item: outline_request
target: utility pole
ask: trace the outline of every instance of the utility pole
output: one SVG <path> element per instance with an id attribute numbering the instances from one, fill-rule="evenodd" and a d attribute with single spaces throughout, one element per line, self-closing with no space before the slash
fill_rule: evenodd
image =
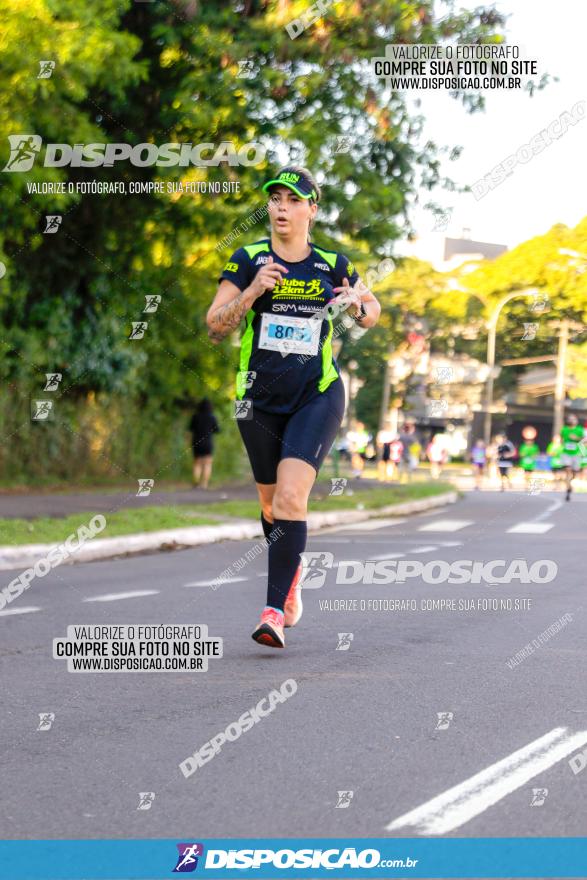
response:
<path id="1" fill-rule="evenodd" d="M 385 362 L 382 394 L 379 421 L 379 431 L 383 430 L 388 416 L 390 395 L 391 373 L 391 358 L 393 354 L 394 348 L 390 343 Z"/>
<path id="2" fill-rule="evenodd" d="M 554 402 L 553 429 L 553 435 L 559 435 L 564 422 L 564 412 L 566 397 L 566 361 L 569 336 L 569 323 L 568 319 L 562 319 L 559 325 L 559 337 L 558 352 L 556 366 L 556 376 Z"/>
<path id="3" fill-rule="evenodd" d="M 499 315 L 499 310 L 494 313 L 495 320 L 491 319 L 488 329 L 488 340 L 487 359 L 488 373 L 486 383 L 484 425 L 484 440 L 486 447 L 491 443 L 491 430 L 494 384 L 495 355 L 497 319 Z"/>
<path id="4" fill-rule="evenodd" d="M 489 446 L 491 439 L 491 434 L 493 399 L 494 383 L 495 359 L 497 325 L 502 308 L 511 300 L 520 296 L 529 296 L 536 297 L 539 291 L 534 288 L 517 291 L 511 293 L 499 300 L 487 323 L 488 331 L 487 365 L 489 369 L 486 384 L 484 421 L 484 443 Z"/>

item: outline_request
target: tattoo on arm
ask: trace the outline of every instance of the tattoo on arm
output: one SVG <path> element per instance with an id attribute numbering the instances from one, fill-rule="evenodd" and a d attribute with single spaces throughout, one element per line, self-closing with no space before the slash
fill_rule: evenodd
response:
<path id="1" fill-rule="evenodd" d="M 220 341 L 237 328 L 240 322 L 250 307 L 250 303 L 245 291 L 241 291 L 235 299 L 218 308 L 212 315 L 210 319 L 211 326 L 209 330 L 209 337 L 214 340 Z"/>

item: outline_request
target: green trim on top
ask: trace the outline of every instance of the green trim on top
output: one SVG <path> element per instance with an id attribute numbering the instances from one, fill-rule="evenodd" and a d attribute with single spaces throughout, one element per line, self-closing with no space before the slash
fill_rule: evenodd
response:
<path id="1" fill-rule="evenodd" d="M 313 245 L 315 251 L 317 251 L 330 266 L 334 269 L 336 264 L 338 254 L 335 252 L 328 252 L 323 250 L 319 248 L 315 245 Z"/>
<path id="2" fill-rule="evenodd" d="M 245 317 L 246 321 L 246 328 L 242 336 L 241 341 L 239 365 L 239 371 L 236 378 L 236 396 L 239 400 L 243 399 L 246 388 L 244 375 L 248 370 L 253 344 L 254 331 L 252 326 L 255 313 L 252 309 L 247 312 Z"/>
<path id="3" fill-rule="evenodd" d="M 339 377 L 333 362 L 332 347 L 333 325 L 332 320 L 328 318 L 329 326 L 329 330 L 322 347 L 322 375 L 318 385 L 318 391 L 323 392 Z"/>
<path id="4" fill-rule="evenodd" d="M 268 242 L 263 242 L 246 246 L 242 246 L 247 253 L 250 259 L 252 259 L 260 252 L 266 251 L 267 253 L 270 250 Z"/>

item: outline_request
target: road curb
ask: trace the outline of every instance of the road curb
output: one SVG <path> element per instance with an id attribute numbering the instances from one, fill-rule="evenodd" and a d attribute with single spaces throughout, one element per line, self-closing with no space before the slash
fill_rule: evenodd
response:
<path id="1" fill-rule="evenodd" d="M 69 564 L 149 552 L 180 549 L 228 540 L 242 540 L 263 536 L 260 522 L 245 520 L 240 522 L 216 526 L 198 526 L 127 535 L 114 538 L 97 538 L 87 541 L 65 561 Z M 401 516 L 424 512 L 457 501 L 458 493 L 454 491 L 429 498 L 387 506 L 376 510 L 352 510 L 336 512 L 312 513 L 308 515 L 308 530 L 314 533 L 325 527 L 355 523 L 383 516 L 396 515 Z M 34 544 L 15 546 L 0 546 L 0 571 L 27 568 L 46 557 L 50 549 L 60 545 L 53 544 Z"/>

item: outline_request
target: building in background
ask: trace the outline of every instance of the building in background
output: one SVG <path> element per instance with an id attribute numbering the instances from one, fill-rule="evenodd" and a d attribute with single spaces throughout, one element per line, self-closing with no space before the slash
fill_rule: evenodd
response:
<path id="1" fill-rule="evenodd" d="M 477 264 L 485 259 L 492 260 L 509 250 L 505 245 L 471 240 L 469 229 L 463 229 L 462 238 L 445 238 L 443 258 L 440 265 L 435 266 L 439 271 L 450 272 L 468 262 Z"/>

